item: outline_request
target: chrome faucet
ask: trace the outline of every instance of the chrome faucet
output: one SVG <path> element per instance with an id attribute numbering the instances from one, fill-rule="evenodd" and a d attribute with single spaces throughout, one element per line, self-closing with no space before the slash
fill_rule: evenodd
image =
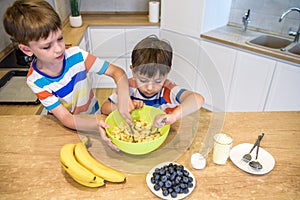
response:
<path id="1" fill-rule="evenodd" d="M 280 18 L 279 17 L 279 22 L 281 22 L 285 16 L 289 13 L 293 11 L 298 11 L 300 14 L 300 8 L 295 7 L 291 7 L 293 8 L 290 8 L 282 14 Z M 294 42 L 299 43 L 300 31 L 300 25 L 299 23 L 299 27 L 297 31 L 298 32 L 293 31 L 289 31 L 289 35 L 295 36 L 294 41 Z"/>
<path id="2" fill-rule="evenodd" d="M 242 30 L 245 32 L 247 30 L 248 24 L 250 21 L 250 9 L 248 9 L 248 11 L 243 15 L 242 20 L 243 26 Z"/>

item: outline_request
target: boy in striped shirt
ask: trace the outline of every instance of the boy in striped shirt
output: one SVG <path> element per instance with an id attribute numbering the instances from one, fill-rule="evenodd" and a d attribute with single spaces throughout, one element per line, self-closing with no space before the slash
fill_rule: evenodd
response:
<path id="1" fill-rule="evenodd" d="M 6 31 L 18 44 L 18 48 L 24 52 L 27 56 L 34 56 L 27 77 L 27 84 L 37 96 L 40 101 L 47 110 L 52 114 L 65 126 L 72 129 L 81 130 L 95 130 L 100 131 L 101 137 L 113 148 L 118 150 L 107 137 L 104 129 L 108 126 L 104 121 L 91 120 L 82 117 L 78 114 L 95 114 L 100 113 L 100 107 L 91 86 L 91 74 L 104 74 L 113 78 L 117 86 L 117 90 L 120 97 L 118 97 L 119 102 L 118 109 L 127 122 L 131 123 L 130 115 L 129 111 L 134 108 L 129 96 L 128 80 L 124 71 L 120 68 L 96 57 L 85 51 L 77 47 L 72 47 L 66 50 L 62 30 L 62 23 L 58 15 L 48 2 L 41 0 L 16 0 L 12 6 L 7 9 L 3 19 L 4 26 Z"/>
<path id="2" fill-rule="evenodd" d="M 131 66 L 133 77 L 129 79 L 130 92 L 130 96 L 136 109 L 139 108 L 145 104 L 151 106 L 157 107 L 166 112 L 166 114 L 157 116 L 153 125 L 158 128 L 163 126 L 166 124 L 171 124 L 182 117 L 200 109 L 204 102 L 204 98 L 199 94 L 185 89 L 171 82 L 167 77 L 171 69 L 172 59 L 173 54 L 172 49 L 169 43 L 161 40 L 154 36 L 148 36 L 137 44 L 133 50 L 131 58 L 132 58 L 132 64 Z M 108 114 L 114 110 L 119 103 L 118 96 L 119 92 L 112 94 L 106 102 L 102 105 L 101 110 L 103 114 Z"/>

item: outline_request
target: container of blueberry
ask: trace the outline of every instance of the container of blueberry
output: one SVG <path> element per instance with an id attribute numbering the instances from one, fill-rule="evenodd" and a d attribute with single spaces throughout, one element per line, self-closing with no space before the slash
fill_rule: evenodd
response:
<path id="1" fill-rule="evenodd" d="M 148 173 L 146 177 L 146 181 L 147 185 L 152 192 L 159 197 L 163 199 L 182 199 L 188 196 L 194 189 L 196 184 L 196 180 L 193 174 L 187 169 L 182 165 L 177 163 L 171 162 L 166 162 L 159 164 L 151 169 Z"/>

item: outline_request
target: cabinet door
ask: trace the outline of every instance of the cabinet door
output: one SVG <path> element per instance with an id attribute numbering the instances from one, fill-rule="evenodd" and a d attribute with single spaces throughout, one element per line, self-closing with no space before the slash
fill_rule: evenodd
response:
<path id="1" fill-rule="evenodd" d="M 234 68 L 234 64 L 237 51 L 233 49 L 217 44 L 205 41 L 201 41 L 201 49 L 198 59 L 198 66 L 200 75 L 197 79 L 196 90 L 200 93 L 205 97 L 205 103 L 204 107 L 210 110 L 217 111 L 226 111 L 227 104 L 230 88 L 231 81 Z"/>
<path id="2" fill-rule="evenodd" d="M 198 38 L 200 34 L 216 28 L 227 24 L 229 17 L 231 5 L 231 0 L 187 0 L 162 0 L 161 3 L 162 4 L 161 11 L 161 29 L 170 30 Z"/>
<path id="3" fill-rule="evenodd" d="M 300 66 L 293 65 L 280 62 L 277 62 L 276 68 L 268 97 L 266 104 L 265 111 L 299 111 L 300 109 Z"/>
<path id="4" fill-rule="evenodd" d="M 86 50 L 87 50 L 86 46 L 86 42 L 84 37 L 83 37 L 78 45 L 81 49 Z"/>
<path id="5" fill-rule="evenodd" d="M 230 93 L 229 98 L 229 111 L 263 111 L 267 96 L 272 77 L 274 72 L 276 61 L 263 57 L 244 52 L 239 51 L 237 54 L 236 62 L 234 71 Z"/>
<path id="6" fill-rule="evenodd" d="M 174 31 L 196 37 L 199 37 L 201 27 L 204 4 L 204 1 L 194 0 L 188 0 L 190 1 L 182 0 L 164 0 L 160 3 L 162 4 L 161 11 L 161 29 L 171 30 Z"/>
<path id="7" fill-rule="evenodd" d="M 175 82 L 176 84 L 186 88 L 186 89 L 193 90 L 195 89 L 195 82 L 197 78 L 197 61 L 199 46 L 199 40 L 184 36 L 180 34 L 173 32 L 161 30 L 160 34 L 162 39 L 167 40 L 171 44 L 173 51 L 173 59 L 171 71 L 168 77 L 171 81 Z"/>
<path id="8" fill-rule="evenodd" d="M 126 51 L 127 56 L 125 57 L 131 57 L 131 53 L 135 45 L 140 41 L 146 37 L 150 35 L 156 35 L 159 39 L 159 27 L 157 26 L 150 26 L 152 27 L 134 28 L 128 29 L 128 27 L 125 31 L 125 38 L 126 38 L 125 42 L 127 53 Z"/>
<path id="9" fill-rule="evenodd" d="M 89 30 L 90 40 L 91 44 L 90 45 L 91 51 L 90 51 L 93 55 L 104 58 L 111 57 L 118 57 L 123 56 L 126 54 L 125 41 L 125 29 L 121 28 L 101 27 L 90 27 Z"/>

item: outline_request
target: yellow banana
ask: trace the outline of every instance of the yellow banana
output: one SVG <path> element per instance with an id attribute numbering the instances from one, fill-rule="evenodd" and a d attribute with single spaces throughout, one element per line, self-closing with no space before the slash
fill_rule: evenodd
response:
<path id="1" fill-rule="evenodd" d="M 93 158 L 89 152 L 87 150 L 84 144 L 80 142 L 76 144 L 75 149 L 75 157 L 78 162 L 85 167 L 91 171 L 91 172 L 107 181 L 112 182 L 123 182 L 126 178 L 126 176 L 122 173 L 116 170 L 104 165 Z"/>
<path id="2" fill-rule="evenodd" d="M 75 173 L 69 171 L 68 167 L 67 169 L 64 165 L 62 165 L 65 170 L 75 181 L 85 186 L 90 187 L 99 187 L 104 185 L 104 180 L 102 178 L 98 177 L 95 180 L 91 181 L 85 180 L 74 178 L 76 177 L 72 175 Z"/>
<path id="3" fill-rule="evenodd" d="M 60 160 L 62 164 L 63 167 L 70 176 L 77 182 L 83 185 L 90 187 L 99 187 L 103 185 L 104 185 L 104 180 L 100 177 L 94 174 L 79 163 L 75 160 L 74 154 L 75 144 L 66 144 L 61 148 L 60 155 Z"/>

